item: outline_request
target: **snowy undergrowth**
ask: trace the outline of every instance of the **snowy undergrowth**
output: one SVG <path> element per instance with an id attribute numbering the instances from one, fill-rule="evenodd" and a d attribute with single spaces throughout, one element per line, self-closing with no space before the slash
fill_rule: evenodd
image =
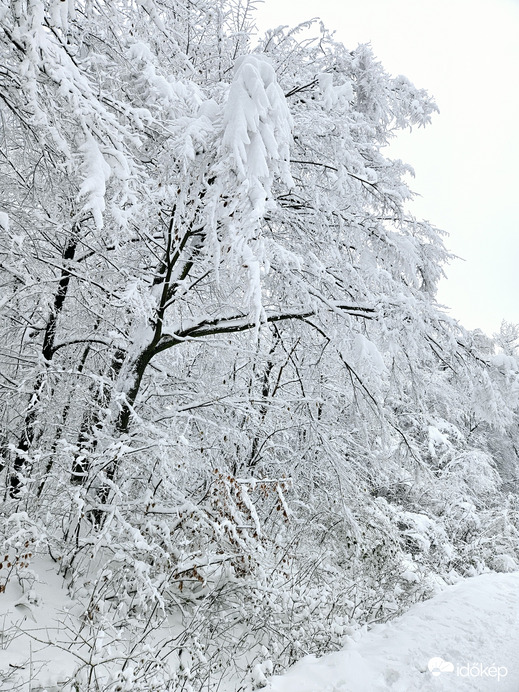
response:
<path id="1" fill-rule="evenodd" d="M 30 681 L 34 688 L 110 692 L 117 690 L 251 690 L 262 686 L 271 673 L 279 672 L 307 654 L 318 655 L 341 648 L 359 629 L 392 619 L 409 608 L 412 603 L 430 597 L 468 575 L 491 569 L 510 571 L 517 568 L 517 542 L 512 499 L 506 509 L 478 508 L 466 502 L 454 503 L 446 517 L 435 516 L 431 507 L 414 508 L 408 496 L 407 509 L 378 495 L 372 500 L 365 491 L 358 511 L 342 516 L 331 508 L 309 514 L 286 481 L 278 493 L 274 484 L 239 481 L 228 475 L 216 474 L 206 506 L 184 504 L 173 511 L 159 501 L 147 503 L 140 515 L 134 506 L 121 506 L 96 530 L 88 519 L 80 520 L 67 542 L 44 535 L 41 524 L 33 523 L 24 512 L 4 521 L 5 558 L 0 571 L 6 591 L 0 595 L 4 627 L 1 666 L 5 689 L 22 690 Z M 279 522 L 279 512 L 288 514 Z"/>

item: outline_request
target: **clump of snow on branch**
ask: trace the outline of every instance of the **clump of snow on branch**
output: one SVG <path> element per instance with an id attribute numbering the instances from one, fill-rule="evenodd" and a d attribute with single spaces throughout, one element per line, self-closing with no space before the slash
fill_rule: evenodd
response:
<path id="1" fill-rule="evenodd" d="M 437 449 L 448 448 L 452 446 L 447 436 L 442 433 L 437 427 L 433 425 L 429 425 L 428 428 L 428 448 L 432 458 L 437 456 Z"/>
<path id="2" fill-rule="evenodd" d="M 164 110 L 167 117 L 173 120 L 184 114 L 186 110 L 195 111 L 202 102 L 203 98 L 201 91 L 197 85 L 190 81 L 183 81 L 176 79 L 171 75 L 163 74 L 149 46 L 142 42 L 136 41 L 128 48 L 128 58 L 137 67 L 136 84 L 138 89 L 142 92 L 147 108 L 160 107 Z"/>
<path id="3" fill-rule="evenodd" d="M 9 229 L 9 217 L 7 213 L 5 212 L 0 212 L 0 228 L 4 230 L 4 231 L 8 231 Z"/>
<path id="4" fill-rule="evenodd" d="M 246 191 L 255 214 L 259 217 L 264 214 L 275 174 L 279 174 L 288 187 L 294 187 L 288 164 L 292 120 L 282 91 L 277 81 L 275 72 L 269 60 L 262 55 L 247 55 L 238 60 L 235 67 L 235 76 L 230 88 L 224 114 L 223 149 L 230 155 L 233 167 L 239 180 Z"/>
<path id="5" fill-rule="evenodd" d="M 348 105 L 354 98 L 354 93 L 351 81 L 347 80 L 342 84 L 338 86 L 333 85 L 333 75 L 328 73 L 321 73 L 318 78 L 319 86 L 322 93 L 322 101 L 325 109 L 330 110 L 338 104 L 344 104 Z"/>
<path id="6" fill-rule="evenodd" d="M 69 19 L 75 19 L 75 11 L 74 0 L 53 0 L 50 5 L 49 10 L 52 25 L 61 29 L 65 32 L 68 30 L 69 23 Z"/>
<path id="7" fill-rule="evenodd" d="M 83 206 L 83 211 L 91 211 L 97 228 L 99 229 L 103 228 L 103 214 L 105 210 L 105 202 L 106 184 L 111 174 L 111 169 L 103 156 L 97 143 L 91 134 L 88 132 L 84 143 L 80 149 L 84 156 L 83 164 L 81 168 L 85 177 L 81 185 L 79 193 L 80 197 L 87 197 Z"/>
<path id="8" fill-rule="evenodd" d="M 353 349 L 353 354 L 354 358 L 362 370 L 367 374 L 371 372 L 380 377 L 385 372 L 386 368 L 382 355 L 374 343 L 361 334 L 357 334 L 354 340 Z"/>

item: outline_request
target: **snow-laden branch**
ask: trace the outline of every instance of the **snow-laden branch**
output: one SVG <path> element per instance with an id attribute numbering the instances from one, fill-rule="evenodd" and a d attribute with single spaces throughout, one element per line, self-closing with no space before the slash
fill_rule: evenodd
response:
<path id="1" fill-rule="evenodd" d="M 110 347 L 113 345 L 109 340 L 98 338 L 77 338 L 79 339 L 74 339 L 54 345 L 52 349 L 53 354 L 59 350 L 66 347 L 78 344 L 98 344 Z"/>
<path id="2" fill-rule="evenodd" d="M 253 329 L 257 327 L 256 321 L 251 320 L 250 315 L 239 314 L 225 318 L 205 319 L 196 322 L 172 334 L 164 334 L 154 350 L 155 354 L 168 349 L 188 339 L 227 333 L 237 333 Z M 312 309 L 270 313 L 265 315 L 265 323 L 271 323 L 290 320 L 304 320 L 315 315 L 316 311 Z M 365 319 L 371 319 L 375 317 L 376 310 L 372 307 L 348 305 L 334 302 L 333 309 L 340 312 Z"/>

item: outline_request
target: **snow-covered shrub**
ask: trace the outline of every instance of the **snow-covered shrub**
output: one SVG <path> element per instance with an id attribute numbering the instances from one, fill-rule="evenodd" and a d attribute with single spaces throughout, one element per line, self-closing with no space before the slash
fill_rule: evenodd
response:
<path id="1" fill-rule="evenodd" d="M 26 512 L 18 512 L 7 516 L 2 516 L 0 524 L 0 594 L 4 593 L 8 582 L 15 579 L 20 583 L 23 591 L 28 591 L 35 580 L 36 576 L 31 568 L 31 564 L 36 554 L 45 550 L 47 543 L 45 528 L 42 522 L 36 521 Z"/>

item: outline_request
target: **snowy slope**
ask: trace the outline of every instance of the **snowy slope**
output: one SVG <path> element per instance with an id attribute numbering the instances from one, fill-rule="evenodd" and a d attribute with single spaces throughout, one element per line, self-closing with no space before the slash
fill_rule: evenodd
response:
<path id="1" fill-rule="evenodd" d="M 31 564 L 35 578 L 29 589 L 15 578 L 8 580 L 5 592 L 0 595 L 0 690 L 30 690 L 34 692 L 43 689 L 52 692 L 61 688 L 60 681 L 67 680 L 80 663 L 69 649 L 76 626 L 76 618 L 71 614 L 74 604 L 68 596 L 63 578 L 57 574 L 55 565 L 47 558 L 36 557 Z"/>
<path id="2" fill-rule="evenodd" d="M 519 573 L 505 574 L 489 573 L 468 579 L 448 588 L 428 601 L 413 606 L 407 613 L 390 623 L 376 626 L 368 632 L 364 632 L 357 641 L 351 641 L 343 650 L 318 659 L 309 655 L 296 664 L 284 675 L 272 678 L 269 689 L 273 692 L 376 692 L 386 690 L 394 692 L 437 692 L 469 690 L 507 692 L 519 692 Z"/>

